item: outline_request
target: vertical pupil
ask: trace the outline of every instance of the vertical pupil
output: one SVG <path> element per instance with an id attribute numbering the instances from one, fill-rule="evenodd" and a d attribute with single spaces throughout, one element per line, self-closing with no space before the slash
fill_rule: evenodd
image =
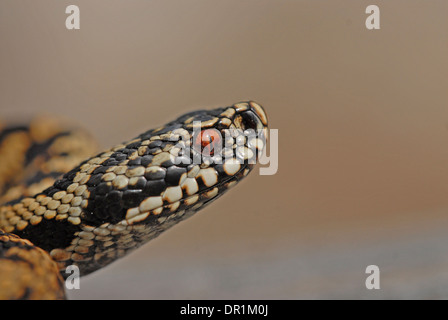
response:
<path id="1" fill-rule="evenodd" d="M 206 152 L 206 154 L 210 154 L 212 156 L 214 155 L 213 146 L 213 142 L 214 138 L 210 133 L 210 132 L 205 131 L 204 133 L 203 131 L 202 142 L 203 152 Z"/>
<path id="2" fill-rule="evenodd" d="M 205 147 L 212 143 L 214 141 L 214 137 L 209 134 L 204 132 L 202 138 L 202 146 Z M 205 134 L 205 138 L 204 136 Z"/>

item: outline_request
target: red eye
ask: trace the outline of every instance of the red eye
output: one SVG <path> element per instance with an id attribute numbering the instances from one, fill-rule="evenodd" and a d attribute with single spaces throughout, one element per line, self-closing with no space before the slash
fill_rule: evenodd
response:
<path id="1" fill-rule="evenodd" d="M 218 147 L 220 146 L 221 142 L 221 135 L 219 131 L 215 129 L 205 129 L 200 132 L 196 137 L 195 141 L 195 145 L 198 150 L 200 150 L 203 155 L 208 155 L 213 156 Z"/>

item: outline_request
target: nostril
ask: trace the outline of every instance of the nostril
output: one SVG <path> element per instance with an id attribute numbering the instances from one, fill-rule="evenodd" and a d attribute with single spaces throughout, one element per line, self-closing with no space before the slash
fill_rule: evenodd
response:
<path id="1" fill-rule="evenodd" d="M 257 116 L 261 121 L 264 126 L 268 126 L 268 122 L 266 114 L 264 110 L 260 105 L 253 101 L 250 101 L 249 104 L 251 107 L 251 109 Z"/>
<path id="2" fill-rule="evenodd" d="M 252 129 L 254 130 L 261 129 L 264 127 L 263 126 L 260 119 L 251 111 L 246 111 L 241 114 L 242 120 L 242 125 L 243 125 L 245 129 Z"/>

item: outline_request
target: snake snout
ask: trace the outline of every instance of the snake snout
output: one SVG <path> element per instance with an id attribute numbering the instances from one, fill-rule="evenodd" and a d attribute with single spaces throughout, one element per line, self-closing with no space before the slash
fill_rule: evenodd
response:
<path id="1" fill-rule="evenodd" d="M 257 119 L 256 128 L 250 128 L 252 129 L 261 129 L 268 126 L 268 122 L 266 113 L 264 109 L 258 104 L 252 101 L 249 104 L 251 108 L 249 112 L 250 112 L 255 115 Z M 248 121 L 248 125 L 252 124 L 250 123 L 252 122 Z M 243 117 L 243 121 L 245 117 L 245 115 L 244 114 Z M 262 127 L 260 128 L 260 123 Z"/>
<path id="2" fill-rule="evenodd" d="M 251 101 L 251 102 L 247 103 L 247 107 L 243 109 L 238 110 L 240 113 L 236 116 L 237 124 L 241 129 L 246 130 L 261 130 L 267 127 L 267 119 L 266 114 L 264 110 L 261 106 L 256 103 Z"/>
<path id="3" fill-rule="evenodd" d="M 234 120 L 237 128 L 244 130 L 249 130 L 260 131 L 266 129 L 268 123 L 266 114 L 263 108 L 258 104 L 252 101 L 244 104 L 239 104 L 237 108 L 236 107 L 237 113 Z"/>

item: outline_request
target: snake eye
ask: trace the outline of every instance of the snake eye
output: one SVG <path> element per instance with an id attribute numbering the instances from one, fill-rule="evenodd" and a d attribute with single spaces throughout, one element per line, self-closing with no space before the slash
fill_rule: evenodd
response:
<path id="1" fill-rule="evenodd" d="M 222 139 L 221 135 L 219 131 L 215 129 L 205 129 L 198 134 L 195 139 L 195 143 L 196 149 L 204 155 L 209 156 L 213 156 L 216 150 L 220 147 Z"/>

